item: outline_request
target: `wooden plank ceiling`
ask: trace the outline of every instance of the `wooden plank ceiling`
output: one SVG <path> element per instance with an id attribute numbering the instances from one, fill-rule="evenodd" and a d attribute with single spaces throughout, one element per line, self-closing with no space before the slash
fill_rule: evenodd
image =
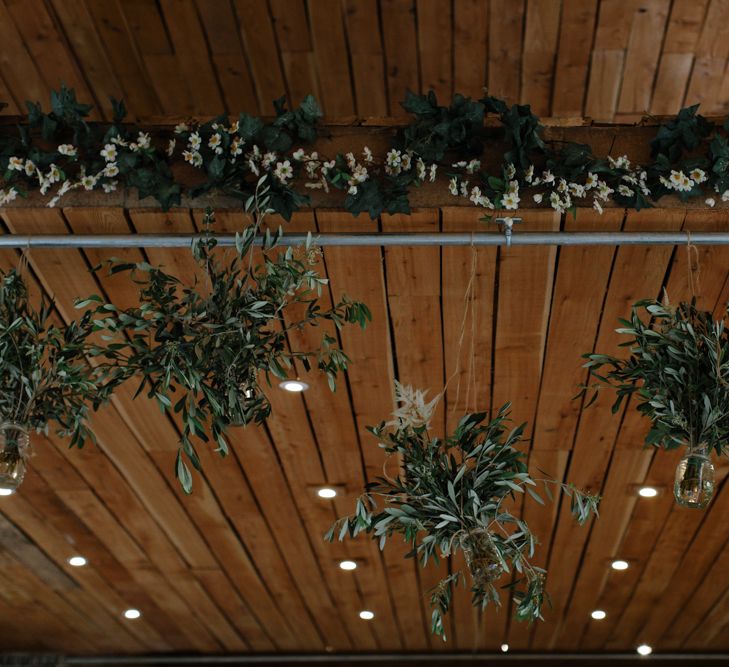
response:
<path id="1" fill-rule="evenodd" d="M 329 117 L 399 115 L 405 90 L 434 90 L 443 101 L 457 92 L 480 97 L 483 88 L 512 102 L 528 102 L 540 116 L 589 116 L 595 119 L 632 121 L 645 114 L 675 114 L 682 105 L 701 102 L 704 113 L 721 114 L 729 112 L 729 43 L 724 34 L 729 14 L 727 0 L 285 0 L 0 0 L 0 99 L 9 103 L 3 114 L 23 112 L 25 99 L 47 101 L 50 90 L 63 82 L 76 89 L 80 100 L 95 102 L 102 117 L 110 115 L 109 95 L 125 99 L 132 116 L 272 112 L 271 101 L 285 94 L 295 103 L 308 93 L 315 93 Z"/>
<path id="2" fill-rule="evenodd" d="M 335 395 L 318 376 L 303 396 L 272 390 L 274 415 L 264 428 L 235 429 L 228 460 L 203 450 L 204 478 L 197 478 L 192 496 L 184 497 L 172 475 L 179 428 L 147 401 L 124 391 L 94 421 L 100 444 L 78 452 L 53 435 L 35 438 L 35 454 L 21 492 L 0 501 L 0 645 L 4 650 L 43 649 L 72 653 L 361 651 L 496 650 L 505 641 L 515 650 L 628 651 L 645 641 L 660 651 L 729 650 L 729 493 L 726 464 L 718 467 L 722 488 L 706 512 L 677 508 L 669 491 L 677 456 L 642 449 L 646 424 L 631 407 L 613 417 L 605 400 L 583 411 L 571 397 L 584 377 L 578 353 L 616 348 L 615 322 L 638 297 L 657 297 L 665 286 L 673 301 L 687 296 L 687 253 L 684 247 L 599 247 L 326 249 L 322 268 L 331 280 L 332 299 L 344 293 L 368 302 L 375 320 L 366 332 L 345 328 L 341 340 L 354 364 Z M 387 417 L 393 407 L 392 379 L 438 391 L 456 368 L 464 295 L 474 258 L 476 267 L 474 318 L 467 326 L 458 372 L 436 417 L 438 429 L 451 428 L 461 412 L 513 401 L 514 418 L 531 422 L 530 464 L 605 496 L 599 522 L 578 529 L 564 505 L 543 508 L 527 499 L 522 512 L 542 540 L 538 560 L 548 568 L 553 607 L 544 623 L 529 627 L 512 622 L 507 609 L 477 617 L 461 590 L 450 619 L 450 643 L 431 637 L 425 591 L 439 573 L 417 570 L 394 542 L 383 554 L 365 540 L 327 546 L 320 538 L 336 516 L 349 511 L 365 480 L 382 473 L 382 452 L 363 427 Z M 194 270 L 188 250 L 33 250 L 29 253 L 32 285 L 56 297 L 59 318 L 73 318 L 73 297 L 97 292 L 124 306 L 135 302 L 135 289 L 123 278 L 90 273 L 87 268 L 112 255 L 164 264 L 189 282 Z M 201 212 L 69 208 L 4 210 L 4 233 L 114 233 L 193 232 Z M 612 210 L 597 218 L 590 210 L 562 219 L 548 211 L 523 211 L 526 230 L 718 230 L 727 227 L 716 212 L 655 209 L 638 213 Z M 370 221 L 331 211 L 297 214 L 289 230 L 368 230 L 469 231 L 476 228 L 478 211 L 445 208 Z M 716 310 L 729 299 L 729 247 L 699 248 L 701 305 Z M 344 489 L 334 501 L 318 499 L 314 490 L 325 483 Z M 220 213 L 220 226 L 231 231 L 244 222 L 238 213 Z M 636 488 L 646 482 L 662 490 L 656 499 L 638 498 Z M 346 557 L 360 562 L 355 572 L 341 572 L 337 562 Z M 65 561 L 77 553 L 89 559 L 88 567 L 72 568 Z M 142 619 L 127 621 L 121 614 L 128 606 L 142 610 Z M 609 566 L 613 558 L 626 558 L 631 567 L 619 573 Z M 3 267 L 16 266 L 17 254 L 0 252 Z M 589 613 L 598 607 L 608 612 L 605 621 L 592 621 Z M 359 620 L 361 609 L 373 610 L 374 621 Z"/>

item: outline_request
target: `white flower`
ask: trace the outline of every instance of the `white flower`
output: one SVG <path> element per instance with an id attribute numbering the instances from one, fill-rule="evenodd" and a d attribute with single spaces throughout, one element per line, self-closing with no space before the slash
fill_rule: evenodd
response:
<path id="1" fill-rule="evenodd" d="M 23 171 L 24 169 L 25 163 L 23 159 L 14 156 L 9 158 L 8 170 L 12 170 Z"/>
<path id="2" fill-rule="evenodd" d="M 560 212 L 564 212 L 564 208 L 560 197 L 558 193 L 553 191 L 550 195 L 550 204 L 556 211 Z"/>
<path id="3" fill-rule="evenodd" d="M 373 161 L 373 154 L 369 147 L 365 146 L 364 145 L 363 151 L 363 155 L 364 159 L 367 164 L 371 164 Z"/>
<path id="4" fill-rule="evenodd" d="M 295 161 L 303 161 L 305 157 L 305 152 L 303 148 L 300 148 L 293 152 L 292 157 Z"/>
<path id="5" fill-rule="evenodd" d="M 672 170 L 669 178 L 672 188 L 678 191 L 690 191 L 694 184 L 692 180 L 681 171 Z"/>
<path id="6" fill-rule="evenodd" d="M 436 178 L 437 172 L 437 165 L 438 164 L 434 163 L 430 165 L 429 174 L 429 180 L 430 182 L 434 182 Z"/>
<path id="7" fill-rule="evenodd" d="M 212 149 L 218 154 L 222 152 L 221 141 L 221 136 L 219 133 L 215 133 L 209 138 L 208 146 Z"/>
<path id="8" fill-rule="evenodd" d="M 721 198 L 724 203 L 725 202 L 729 201 L 729 190 L 726 190 L 722 193 Z"/>
<path id="9" fill-rule="evenodd" d="M 518 181 L 514 180 L 513 180 L 509 182 L 508 192 L 509 194 L 518 195 L 519 191 L 519 185 Z"/>
<path id="10" fill-rule="evenodd" d="M 358 190 L 357 186 L 355 185 L 350 185 L 348 189 L 348 194 L 353 196 L 357 194 Z"/>
<path id="11" fill-rule="evenodd" d="M 400 166 L 401 160 L 401 152 L 395 149 L 391 149 L 386 156 L 386 165 L 392 168 L 396 168 Z"/>
<path id="12" fill-rule="evenodd" d="M 603 201 L 607 201 L 608 197 L 615 191 L 609 187 L 605 181 L 598 181 L 598 195 Z"/>
<path id="13" fill-rule="evenodd" d="M 449 184 L 449 191 L 451 195 L 456 196 L 458 195 L 458 184 L 457 179 L 454 177 L 450 179 Z M 729 189 L 725 192 L 729 195 Z"/>
<path id="14" fill-rule="evenodd" d="M 465 168 L 467 164 L 467 162 L 465 161 L 460 161 L 455 163 L 454 164 L 453 162 L 452 167 L 457 168 Z"/>
<path id="15" fill-rule="evenodd" d="M 327 175 L 329 171 L 334 168 L 336 164 L 334 159 L 329 161 L 325 162 L 324 163 L 321 170 L 323 175 Z"/>
<path id="16" fill-rule="evenodd" d="M 266 152 L 263 156 L 261 163 L 264 169 L 269 169 L 273 163 L 277 160 L 277 156 L 275 152 Z"/>
<path id="17" fill-rule="evenodd" d="M 117 181 L 110 181 L 108 182 L 104 182 L 102 185 L 104 192 L 108 194 L 112 192 L 116 191 L 118 185 Z"/>
<path id="18" fill-rule="evenodd" d="M 425 164 L 422 159 L 423 158 L 418 157 L 416 163 L 416 172 L 418 180 L 424 181 L 426 177 L 426 168 Z"/>
<path id="19" fill-rule="evenodd" d="M 16 199 L 18 193 L 14 187 L 12 187 L 7 191 L 0 189 L 0 206 L 3 206 L 11 202 Z"/>
<path id="20" fill-rule="evenodd" d="M 555 178 L 551 171 L 548 170 L 543 172 L 542 177 L 542 181 L 545 183 L 549 183 L 547 184 L 554 182 Z"/>
<path id="21" fill-rule="evenodd" d="M 188 140 L 189 147 L 194 151 L 198 151 L 201 146 L 201 138 L 198 132 L 192 132 Z"/>
<path id="22" fill-rule="evenodd" d="M 254 175 L 259 176 L 260 174 L 259 168 L 253 159 L 249 159 L 248 164 L 249 168 Z"/>
<path id="23" fill-rule="evenodd" d="M 508 179 L 513 179 L 516 173 L 516 171 L 515 167 L 512 163 L 508 163 L 505 171 L 507 180 Z"/>
<path id="24" fill-rule="evenodd" d="M 231 143 L 230 152 L 234 158 L 242 154 L 243 150 L 243 141 L 239 137 L 235 137 Z"/>
<path id="25" fill-rule="evenodd" d="M 36 167 L 34 163 L 30 160 L 26 160 L 24 167 L 26 175 L 31 176 L 35 173 L 36 169 Z"/>
<path id="26" fill-rule="evenodd" d="M 461 196 L 466 197 L 470 194 L 469 193 L 468 181 L 462 181 L 460 184 L 460 192 Z"/>
<path id="27" fill-rule="evenodd" d="M 368 172 L 367 168 L 362 165 L 357 165 L 354 170 L 351 179 L 352 182 L 361 183 L 367 180 L 368 176 Z"/>
<path id="28" fill-rule="evenodd" d="M 70 157 L 73 157 L 77 155 L 77 149 L 73 145 L 69 144 L 62 144 L 58 146 L 57 150 L 59 154 Z"/>
<path id="29" fill-rule="evenodd" d="M 534 167 L 535 166 L 531 165 L 525 170 L 524 175 L 525 179 L 527 183 L 531 183 L 533 178 L 534 171 Z"/>
<path id="30" fill-rule="evenodd" d="M 237 120 L 233 122 L 233 123 L 228 130 L 229 134 L 234 134 L 238 132 L 239 128 L 239 121 Z"/>
<path id="31" fill-rule="evenodd" d="M 395 419 L 387 422 L 387 426 L 391 426 L 395 428 L 418 428 L 424 426 L 428 426 L 434 410 L 441 396 L 437 396 L 430 403 L 425 403 L 426 391 L 416 390 L 409 386 L 405 386 L 395 380 L 395 398 L 399 406 L 393 414 Z"/>
<path id="32" fill-rule="evenodd" d="M 70 180 L 65 180 L 62 184 L 57 193 L 59 197 L 64 195 L 68 192 L 74 187 L 71 182 Z"/>
<path id="33" fill-rule="evenodd" d="M 129 146 L 129 143 L 118 136 L 115 136 L 111 138 L 110 142 L 115 145 L 125 147 Z"/>
<path id="34" fill-rule="evenodd" d="M 81 180 L 81 184 L 84 188 L 84 189 L 88 191 L 92 190 L 95 186 L 97 182 L 97 177 L 90 175 L 85 175 Z"/>
<path id="35" fill-rule="evenodd" d="M 630 169 L 630 162 L 625 154 L 615 159 L 609 156 L 608 157 L 609 164 L 613 168 L 621 168 Z"/>
<path id="36" fill-rule="evenodd" d="M 705 173 L 702 169 L 696 168 L 689 173 L 690 178 L 698 184 L 702 183 L 708 179 Z"/>
<path id="37" fill-rule="evenodd" d="M 541 203 L 543 199 L 543 195 L 538 193 L 533 195 L 533 201 L 534 199 L 535 203 L 539 204 Z"/>
<path id="38" fill-rule="evenodd" d="M 470 197 L 470 201 L 477 204 L 481 197 L 481 191 L 479 187 L 478 186 L 474 186 L 471 191 Z"/>
<path id="39" fill-rule="evenodd" d="M 580 198 L 585 197 L 586 193 L 585 187 L 577 183 L 569 183 L 569 191 L 571 195 Z"/>
<path id="40" fill-rule="evenodd" d="M 585 183 L 584 189 L 589 190 L 597 186 L 598 182 L 598 178 L 596 174 L 589 172 L 586 178 Z"/>
<path id="41" fill-rule="evenodd" d="M 405 171 L 409 171 L 411 168 L 411 155 L 406 153 L 401 156 L 401 162 L 400 160 L 401 168 Z"/>
<path id="42" fill-rule="evenodd" d="M 282 162 L 278 162 L 274 171 L 274 175 L 282 184 L 286 184 L 289 179 L 293 177 L 293 169 L 291 165 L 289 159 Z"/>
<path id="43" fill-rule="evenodd" d="M 706 200 L 705 198 L 705 203 L 710 207 L 714 207 L 716 203 L 714 198 L 707 198 Z"/>
<path id="44" fill-rule="evenodd" d="M 469 174 L 473 174 L 480 169 L 481 165 L 480 160 L 476 159 L 472 159 L 466 166 L 466 172 Z"/>
<path id="45" fill-rule="evenodd" d="M 49 165 L 49 170 L 47 178 L 50 183 L 55 183 L 61 180 L 61 173 L 59 168 L 54 164 Z"/>
<path id="46" fill-rule="evenodd" d="M 114 162 L 117 158 L 117 148 L 114 144 L 108 143 L 104 147 L 100 152 L 101 156 L 108 162 Z"/>
<path id="47" fill-rule="evenodd" d="M 196 151 L 190 151 L 186 150 L 182 152 L 184 160 L 189 163 L 196 167 L 202 166 L 202 157 L 200 153 Z"/>
<path id="48" fill-rule="evenodd" d="M 603 208 L 598 198 L 596 196 L 593 201 L 593 207 L 601 216 L 603 212 Z"/>
<path id="49" fill-rule="evenodd" d="M 53 208 L 57 205 L 60 200 L 60 196 L 56 195 L 48 202 L 47 207 L 52 208 Z"/>
<path id="50" fill-rule="evenodd" d="M 511 193 L 506 193 L 502 198 L 502 207 L 508 210 L 513 210 L 518 209 L 520 199 L 517 194 Z"/>
<path id="51" fill-rule="evenodd" d="M 634 191 L 627 186 L 622 184 L 618 186 L 618 193 L 626 197 L 630 197 L 634 196 Z"/>
<path id="52" fill-rule="evenodd" d="M 174 152 L 176 145 L 176 139 L 173 138 L 169 140 L 168 145 L 166 152 L 168 156 L 172 156 Z"/>
<path id="53" fill-rule="evenodd" d="M 119 173 L 118 167 L 116 163 L 110 163 L 106 165 L 103 171 L 103 175 L 108 178 L 116 177 Z"/>
<path id="54" fill-rule="evenodd" d="M 177 134 L 181 134 L 185 132 L 189 131 L 190 127 L 185 123 L 178 123 L 175 127 L 174 131 L 176 135 Z"/>
<path id="55" fill-rule="evenodd" d="M 139 131 L 137 140 L 137 144 L 140 149 L 145 149 L 149 148 L 151 144 L 150 136 L 148 133 L 140 132 Z"/>
<path id="56" fill-rule="evenodd" d="M 559 193 L 563 193 L 568 191 L 568 187 L 567 183 L 565 179 L 561 178 L 558 185 L 556 189 Z"/>

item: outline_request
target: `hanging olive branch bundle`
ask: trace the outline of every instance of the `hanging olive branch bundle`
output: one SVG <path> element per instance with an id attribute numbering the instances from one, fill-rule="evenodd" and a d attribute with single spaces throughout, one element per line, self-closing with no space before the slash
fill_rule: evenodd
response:
<path id="1" fill-rule="evenodd" d="M 630 319 L 621 321 L 622 327 L 616 331 L 629 338 L 622 346 L 628 348 L 630 354 L 626 359 L 605 354 L 585 354 L 585 366 L 596 383 L 583 387 L 580 396 L 593 389 L 588 405 L 595 400 L 598 390 L 606 386 L 614 387 L 618 393 L 611 409 L 616 413 L 627 398 L 633 396 L 637 399 L 637 409 L 651 420 L 652 427 L 646 438 L 646 444 L 672 449 L 684 445 L 694 446 L 706 444 L 720 455 L 726 451 L 729 434 L 729 329 L 725 319 L 715 321 L 711 313 L 699 310 L 694 300 L 673 306 L 653 300 L 642 300 L 634 305 Z"/>
<path id="2" fill-rule="evenodd" d="M 105 334 L 106 344 L 94 350 L 106 367 L 105 381 L 112 385 L 135 379 L 139 381 L 139 392 L 156 401 L 163 412 L 180 415 L 183 427 L 175 471 L 186 492 L 191 491 L 192 477 L 187 461 L 197 470 L 201 468 L 194 441 L 212 442 L 223 457 L 229 450 L 226 433 L 231 425 L 261 424 L 272 411 L 265 390 L 275 378 L 285 379 L 297 363 L 307 371 L 314 367 L 325 374 L 333 391 L 337 374 L 346 369 L 349 361 L 335 338 L 325 333 L 319 347 L 309 350 L 290 350 L 288 334 L 293 330 L 314 327 L 328 321 L 338 329 L 351 322 L 364 328 L 372 316 L 366 305 L 346 298 L 324 310 L 320 303 L 321 290 L 328 282 L 312 268 L 319 260 L 318 250 L 309 243 L 304 248 L 274 248 L 280 234 L 268 235 L 260 262 L 250 257 L 261 219 L 238 235 L 232 258 L 219 255 L 212 233 L 213 215 L 210 211 L 205 215 L 203 236 L 194 242 L 192 250 L 203 277 L 190 287 L 158 267 L 143 263 L 129 264 L 110 262 L 111 273 L 127 272 L 140 284 L 139 305 L 122 310 L 94 295 L 77 304 L 82 308 L 95 303 L 95 328 Z M 259 184 L 257 205 L 267 210 L 269 200 L 263 177 Z M 296 304 L 305 306 L 300 317 L 291 318 L 290 307 Z"/>
<path id="3" fill-rule="evenodd" d="M 88 423 L 90 409 L 95 410 L 110 398 L 112 386 L 104 381 L 99 369 L 93 367 L 88 360 L 94 348 L 90 338 L 94 330 L 92 315 L 88 313 L 66 326 L 57 325 L 54 318 L 52 302 L 43 297 L 38 310 L 30 302 L 26 283 L 18 270 L 0 271 L 0 423 L 11 422 L 39 432 L 45 432 L 53 422 L 58 434 L 69 437 L 71 446 L 82 447 L 87 439 L 95 439 Z"/>
<path id="4" fill-rule="evenodd" d="M 512 591 L 516 604 L 516 618 L 530 622 L 541 618 L 546 594 L 544 588 L 546 571 L 531 564 L 537 541 L 526 523 L 510 511 L 508 500 L 526 492 L 542 505 L 544 501 L 537 492 L 538 482 L 551 499 L 550 485 L 556 485 L 570 498 L 573 515 L 581 525 L 597 512 L 598 497 L 581 492 L 572 486 L 546 479 L 536 481 L 528 472 L 524 453 L 516 448 L 523 438 L 524 424 L 507 431 L 510 404 L 505 405 L 488 421 L 486 413 L 465 414 L 453 433 L 443 440 L 430 436 L 427 423 L 435 403 L 425 404 L 423 393 L 398 384 L 395 388 L 400 405 L 394 420 L 369 429 L 389 455 L 399 455 L 402 467 L 397 478 L 377 478 L 357 501 L 354 514 L 338 520 L 324 538 L 331 541 L 368 533 L 384 550 L 388 539 L 399 533 L 411 548 L 408 557 L 417 558 L 422 567 L 462 550 L 469 565 L 473 606 L 482 609 L 490 603 L 501 604 L 497 582 L 503 575 L 516 573 L 518 578 L 502 587 Z M 460 583 L 466 584 L 466 574 L 456 570 L 431 590 L 432 632 L 445 637 L 443 617 L 449 609 L 455 587 Z"/>

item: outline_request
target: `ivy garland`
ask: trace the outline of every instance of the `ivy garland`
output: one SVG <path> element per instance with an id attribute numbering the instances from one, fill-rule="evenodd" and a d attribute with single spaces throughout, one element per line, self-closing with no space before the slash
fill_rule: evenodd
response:
<path id="1" fill-rule="evenodd" d="M 51 112 L 45 113 L 37 103 L 28 103 L 28 122 L 14 134 L 0 134 L 0 207 L 35 189 L 51 196 L 48 206 L 56 206 L 65 194 L 75 189 L 114 191 L 119 185 L 137 189 L 141 198 L 154 197 L 164 209 L 180 204 L 183 186 L 176 181 L 170 165 L 182 158 L 200 172 L 200 183 L 183 190 L 193 197 L 212 190 L 248 200 L 262 175 L 268 178 L 272 210 L 288 220 L 294 211 L 309 204 L 308 189 L 342 190 L 344 208 L 354 215 L 366 212 L 374 219 L 382 213 L 410 213 L 408 193 L 425 182 L 435 180 L 439 170 L 447 173 L 449 192 L 484 209 L 518 210 L 525 187 L 532 189 L 535 204 L 547 203 L 558 212 L 575 211 L 577 203 L 590 202 L 599 213 L 608 202 L 637 210 L 648 207 L 667 194 L 677 194 L 683 202 L 700 196 L 712 207 L 717 196 L 729 201 L 729 120 L 719 127 L 698 114 L 698 105 L 686 108 L 659 128 L 651 144 L 652 163 L 642 166 L 632 164 L 628 156 L 598 158 L 587 144 L 544 142 L 542 125 L 527 105 L 510 105 L 490 95 L 477 101 L 457 94 L 448 107 L 439 105 L 433 91 L 424 96 L 408 93 L 402 105 L 415 119 L 396 132 L 386 155 L 375 156 L 366 146 L 361 154 L 348 153 L 324 156 L 306 148 L 318 139 L 317 123 L 322 114 L 314 98 L 308 95 L 295 110 L 288 110 L 282 98 L 274 103 L 276 118 L 268 123 L 243 113 L 232 121 L 225 115 L 201 124 L 181 123 L 163 146 L 135 126 L 124 123 L 125 104 L 113 100 L 114 117 L 110 126 L 85 121 L 91 107 L 77 102 L 74 91 L 64 88 L 51 95 Z M 491 136 L 483 127 L 486 114 L 498 115 L 503 131 L 496 140 L 508 146 L 497 174 L 482 170 L 480 159 Z"/>

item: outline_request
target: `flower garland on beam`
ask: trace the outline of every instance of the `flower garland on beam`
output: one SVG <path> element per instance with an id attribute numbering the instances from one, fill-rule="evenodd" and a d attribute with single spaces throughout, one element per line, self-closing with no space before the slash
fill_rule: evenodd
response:
<path id="1" fill-rule="evenodd" d="M 14 133 L 0 132 L 0 207 L 35 190 L 50 197 L 48 206 L 55 206 L 72 190 L 113 192 L 120 186 L 137 189 L 140 198 L 154 197 L 164 209 L 181 203 L 182 193 L 194 197 L 213 191 L 249 201 L 261 176 L 267 176 L 272 210 L 288 220 L 293 212 L 309 204 L 311 190 L 339 190 L 344 208 L 353 214 L 410 213 L 409 192 L 445 173 L 449 194 L 486 210 L 517 211 L 526 199 L 525 188 L 530 190 L 530 200 L 561 213 L 592 205 L 599 213 L 609 204 L 640 210 L 673 193 L 683 201 L 701 198 L 706 206 L 714 207 L 717 197 L 729 202 L 729 125 L 718 126 L 698 114 L 698 105 L 687 108 L 659 127 L 650 144 L 651 162 L 640 167 L 628 155 L 599 157 L 588 144 L 545 140 L 544 129 L 528 105 L 510 105 L 489 95 L 477 101 L 457 94 L 449 106 L 440 106 L 433 92 L 423 95 L 407 94 L 402 106 L 414 116 L 412 122 L 394 132 L 381 155 L 364 145 L 326 155 L 312 149 L 320 136 L 318 121 L 322 114 L 314 98 L 308 95 L 295 110 L 287 110 L 283 99 L 274 102 L 276 117 L 269 123 L 242 113 L 234 121 L 223 115 L 204 123 L 180 123 L 169 136 L 158 138 L 125 121 L 125 104 L 113 100 L 114 118 L 109 126 L 85 121 L 91 107 L 77 102 L 74 91 L 64 88 L 52 94 L 50 113 L 44 113 L 39 104 L 28 103 L 28 121 Z M 194 172 L 198 181 L 190 187 L 181 183 L 173 168 L 182 158 Z M 482 166 L 492 143 L 507 148 L 494 168 Z M 497 116 L 501 128 L 495 133 L 483 123 L 488 114 Z"/>

